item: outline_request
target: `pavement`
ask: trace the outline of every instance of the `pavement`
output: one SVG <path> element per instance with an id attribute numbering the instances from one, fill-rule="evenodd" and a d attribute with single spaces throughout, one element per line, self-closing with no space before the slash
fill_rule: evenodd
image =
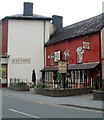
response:
<path id="1" fill-rule="evenodd" d="M 61 105 L 66 106 L 70 106 L 79 108 L 88 109 L 97 110 L 104 111 L 104 101 L 93 100 L 93 96 L 92 92 L 91 94 L 78 95 L 76 96 L 60 97 L 55 97 L 45 96 L 34 94 L 33 92 L 27 91 L 17 91 L 11 90 L 8 88 L 4 88 L 0 89 L 0 90 L 2 93 L 3 94 L 12 95 L 10 96 L 20 97 L 26 99 L 27 99 L 38 102 L 42 103 L 51 104 Z"/>

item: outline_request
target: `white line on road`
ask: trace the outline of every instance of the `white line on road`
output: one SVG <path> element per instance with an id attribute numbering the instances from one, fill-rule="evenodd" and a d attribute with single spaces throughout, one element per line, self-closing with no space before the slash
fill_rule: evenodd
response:
<path id="1" fill-rule="evenodd" d="M 24 115 L 35 118 L 40 118 L 36 116 L 35 116 L 22 112 L 16 110 L 10 109 L 9 108 L 10 111 L 18 113 Z"/>

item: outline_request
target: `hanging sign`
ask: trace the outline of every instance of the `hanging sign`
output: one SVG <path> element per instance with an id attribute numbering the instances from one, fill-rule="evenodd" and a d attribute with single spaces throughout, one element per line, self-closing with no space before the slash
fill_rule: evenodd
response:
<path id="1" fill-rule="evenodd" d="M 67 61 L 59 61 L 58 64 L 58 72 L 61 73 L 67 73 Z"/>

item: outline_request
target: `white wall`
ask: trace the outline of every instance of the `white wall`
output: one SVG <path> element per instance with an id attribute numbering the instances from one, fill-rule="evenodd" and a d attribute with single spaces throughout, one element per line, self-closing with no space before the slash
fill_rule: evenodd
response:
<path id="1" fill-rule="evenodd" d="M 0 56 L 2 52 L 2 23 L 0 21 Z"/>
<path id="2" fill-rule="evenodd" d="M 1 77 L 2 72 L 1 69 L 1 61 L 2 49 L 2 25 L 0 21 L 0 79 Z M 1 80 L 0 83 L 1 85 Z"/>
<path id="3" fill-rule="evenodd" d="M 8 66 L 8 81 L 11 78 L 15 78 L 26 79 L 31 82 L 32 76 L 32 70 L 35 69 L 36 71 L 36 75 L 37 79 L 40 79 L 41 75 L 40 69 L 41 70 L 44 66 L 44 38 L 45 38 L 45 42 L 48 41 L 49 37 L 49 36 L 51 33 L 51 24 L 48 20 L 44 25 L 44 21 L 40 21 L 26 20 L 9 20 L 8 31 L 8 53 L 10 56 Z M 13 64 L 12 62 L 13 58 L 25 58 L 23 59 L 29 58 L 31 59 L 31 63 L 29 64 Z M 46 33 L 45 31 L 45 37 L 44 36 L 44 26 L 45 26 Z"/>
<path id="4" fill-rule="evenodd" d="M 104 78 L 104 27 L 101 32 L 101 36 L 102 46 L 102 68 L 103 80 Z"/>

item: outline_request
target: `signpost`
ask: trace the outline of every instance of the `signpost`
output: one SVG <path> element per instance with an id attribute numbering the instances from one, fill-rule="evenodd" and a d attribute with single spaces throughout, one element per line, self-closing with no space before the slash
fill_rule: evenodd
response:
<path id="1" fill-rule="evenodd" d="M 58 77 L 60 88 L 61 86 L 61 82 L 62 80 L 63 88 L 65 88 L 65 79 L 64 81 L 64 85 L 62 79 L 62 74 L 66 74 L 67 72 L 67 61 L 65 60 L 61 61 L 59 61 L 58 64 Z"/>

